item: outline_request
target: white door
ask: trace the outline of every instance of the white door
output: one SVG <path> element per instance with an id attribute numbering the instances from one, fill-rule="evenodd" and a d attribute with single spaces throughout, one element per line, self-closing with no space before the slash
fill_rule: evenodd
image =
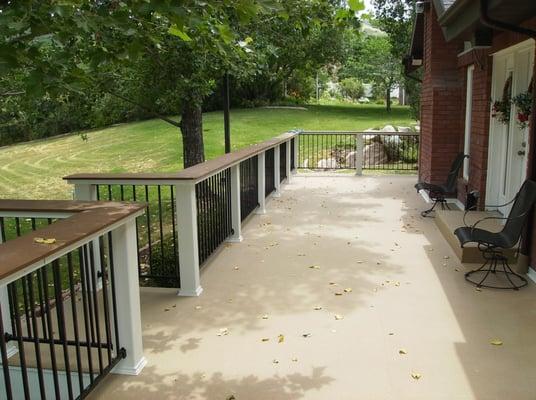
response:
<path id="1" fill-rule="evenodd" d="M 487 197 L 486 204 L 491 205 L 505 204 L 514 198 L 526 176 L 528 144 L 528 129 L 523 129 L 519 127 L 516 116 L 518 111 L 512 104 L 510 112 L 510 120 L 507 125 L 492 117 L 490 123 L 490 137 L 488 155 Z M 492 96 L 493 101 L 502 99 L 504 90 L 509 92 L 512 97 L 527 90 L 531 79 L 534 63 L 534 41 L 532 39 L 495 54 L 493 59 Z M 510 210 L 510 206 L 498 208 L 506 216 Z"/>

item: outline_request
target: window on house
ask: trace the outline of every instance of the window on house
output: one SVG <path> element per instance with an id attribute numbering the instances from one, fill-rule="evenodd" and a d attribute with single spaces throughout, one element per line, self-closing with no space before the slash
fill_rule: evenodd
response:
<path id="1" fill-rule="evenodd" d="M 471 135 L 472 123 L 472 109 L 473 87 L 473 79 L 474 65 L 472 65 L 467 68 L 466 89 L 466 97 L 465 120 L 464 149 L 464 153 L 470 156 Z M 466 158 L 464 161 L 463 172 L 463 178 L 467 180 L 469 179 L 469 171 L 470 159 Z"/>

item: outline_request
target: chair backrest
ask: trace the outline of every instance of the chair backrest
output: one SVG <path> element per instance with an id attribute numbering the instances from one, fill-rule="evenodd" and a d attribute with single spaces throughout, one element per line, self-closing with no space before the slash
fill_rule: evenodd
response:
<path id="1" fill-rule="evenodd" d="M 468 159 L 470 157 L 462 152 L 458 153 L 451 166 L 451 168 L 447 177 L 446 184 L 446 188 L 448 193 L 454 193 L 456 190 L 457 179 L 459 174 L 459 172 L 463 165 L 464 160 L 467 156 Z"/>
<path id="2" fill-rule="evenodd" d="M 513 247 L 518 242 L 525 224 L 530 214 L 532 208 L 536 202 L 536 182 L 531 180 L 526 180 L 521 187 L 516 196 L 507 220 L 502 231 L 503 234 Z"/>

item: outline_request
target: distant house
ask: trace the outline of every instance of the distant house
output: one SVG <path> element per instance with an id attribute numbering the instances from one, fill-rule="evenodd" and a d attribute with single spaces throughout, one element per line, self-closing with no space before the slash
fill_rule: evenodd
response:
<path id="1" fill-rule="evenodd" d="M 536 0 L 430 0 L 417 2 L 417 12 L 410 52 L 405 61 L 406 73 L 422 68 L 423 76 L 421 99 L 421 150 L 419 167 L 421 178 L 429 177 L 433 182 L 444 182 L 451 162 L 457 152 L 463 151 L 470 156 L 463 169 L 463 173 L 458 182 L 458 200 L 464 204 L 467 191 L 478 191 L 480 195 L 479 205 L 482 209 L 487 204 L 503 204 L 512 199 L 526 178 L 536 179 L 536 166 L 535 157 L 536 141 L 534 111 L 529 121 L 523 107 L 511 104 L 511 100 L 521 93 L 529 106 L 533 91 L 536 26 Z M 532 259 L 536 260 L 536 229 L 530 228 L 532 247 Z M 501 207 L 500 212 L 507 213 L 509 207 Z"/>

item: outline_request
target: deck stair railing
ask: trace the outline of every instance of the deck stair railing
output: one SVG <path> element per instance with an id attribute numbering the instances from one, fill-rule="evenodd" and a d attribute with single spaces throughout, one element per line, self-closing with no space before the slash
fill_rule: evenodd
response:
<path id="1" fill-rule="evenodd" d="M 2 376 L 0 380 L 0 399 L 72 399 L 85 397 L 109 373 L 138 374 L 145 364 L 141 339 L 141 326 L 136 244 L 135 219 L 143 214 L 145 207 L 143 203 L 98 203 L 61 201 L 0 200 L 0 357 Z"/>

